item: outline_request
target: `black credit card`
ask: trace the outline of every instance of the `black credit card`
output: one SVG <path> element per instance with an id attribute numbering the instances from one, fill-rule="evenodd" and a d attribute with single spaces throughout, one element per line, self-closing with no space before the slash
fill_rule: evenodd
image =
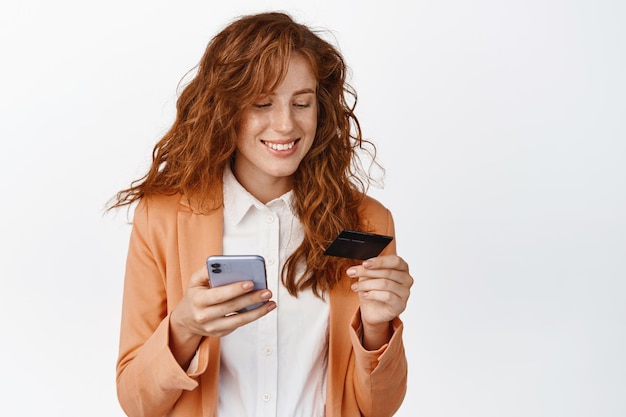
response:
<path id="1" fill-rule="evenodd" d="M 327 248 L 324 253 L 324 255 L 363 260 L 378 256 L 393 239 L 394 237 L 358 231 L 348 230 L 343 230 Z"/>

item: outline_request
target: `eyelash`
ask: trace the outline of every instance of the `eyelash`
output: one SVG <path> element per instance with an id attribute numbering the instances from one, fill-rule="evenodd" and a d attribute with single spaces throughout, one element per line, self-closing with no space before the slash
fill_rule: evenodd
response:
<path id="1" fill-rule="evenodd" d="M 258 104 L 253 104 L 253 107 L 259 109 L 269 108 L 272 104 L 273 103 L 260 103 Z M 309 103 L 303 104 L 299 104 L 295 103 L 294 106 L 298 108 L 307 108 L 311 107 L 311 104 Z"/>

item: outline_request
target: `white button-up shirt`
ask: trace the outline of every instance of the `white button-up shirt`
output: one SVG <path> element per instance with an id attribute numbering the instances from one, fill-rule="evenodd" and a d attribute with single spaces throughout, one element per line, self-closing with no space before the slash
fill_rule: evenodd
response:
<path id="1" fill-rule="evenodd" d="M 300 292 L 297 298 L 290 295 L 281 283 L 280 274 L 285 261 L 301 243 L 303 238 L 303 229 L 292 208 L 292 191 L 264 205 L 244 189 L 237 181 L 229 168 L 224 173 L 224 221 L 223 254 L 257 254 L 263 256 L 266 262 L 268 284 L 278 308 L 258 320 L 242 327 L 221 339 L 221 354 L 218 415 L 229 417 L 273 416 L 305 417 L 323 417 L 326 394 L 327 355 L 329 306 L 327 302 L 314 296 L 310 290 Z M 299 267 L 298 276 L 304 271 Z"/>

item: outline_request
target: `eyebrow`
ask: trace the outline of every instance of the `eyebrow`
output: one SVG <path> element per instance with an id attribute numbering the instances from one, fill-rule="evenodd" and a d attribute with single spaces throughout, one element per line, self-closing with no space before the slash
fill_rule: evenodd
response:
<path id="1" fill-rule="evenodd" d="M 293 93 L 293 96 L 296 96 L 306 94 L 316 94 L 316 90 L 312 88 L 303 88 L 305 89 L 298 90 Z M 267 97 L 274 96 L 275 94 L 276 93 L 271 93 L 264 96 Z"/>
<path id="2" fill-rule="evenodd" d="M 310 88 L 306 88 L 301 90 L 296 91 L 293 95 L 296 96 L 296 95 L 309 94 L 315 94 L 315 90 Z"/>

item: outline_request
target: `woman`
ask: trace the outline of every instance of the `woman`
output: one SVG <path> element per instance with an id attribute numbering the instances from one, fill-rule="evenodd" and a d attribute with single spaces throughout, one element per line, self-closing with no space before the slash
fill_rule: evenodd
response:
<path id="1" fill-rule="evenodd" d="M 129 416 L 240 416 L 263 415 L 290 416 L 385 416 L 395 413 L 405 396 L 407 367 L 399 315 L 404 312 L 413 280 L 405 261 L 396 255 L 393 241 L 380 256 L 361 262 L 323 255 L 324 249 L 343 228 L 394 235 L 393 219 L 387 209 L 364 193 L 368 178 L 360 168 L 356 152 L 366 144 L 346 95 L 354 95 L 346 82 L 346 65 L 336 48 L 282 12 L 245 16 L 229 24 L 209 43 L 195 77 L 178 97 L 176 122 L 155 147 L 149 173 L 118 194 L 112 208 L 136 204 L 127 262 L 117 374 L 118 398 Z M 268 290 L 253 290 L 251 281 L 210 288 L 205 261 L 209 254 L 260 254 L 267 260 Z M 242 308 L 262 302 L 260 307 L 233 315 Z"/>

